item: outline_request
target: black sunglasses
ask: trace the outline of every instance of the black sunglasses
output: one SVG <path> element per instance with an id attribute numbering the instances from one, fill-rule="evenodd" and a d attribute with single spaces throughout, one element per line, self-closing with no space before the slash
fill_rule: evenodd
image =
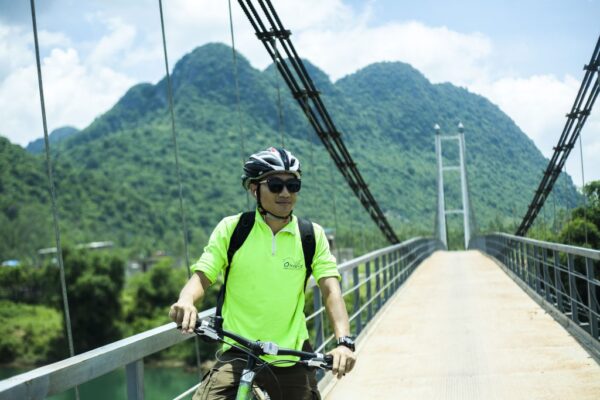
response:
<path id="1" fill-rule="evenodd" d="M 267 183 L 268 189 L 273 193 L 281 193 L 286 186 L 288 192 L 292 193 L 296 193 L 300 191 L 301 187 L 301 180 L 296 178 L 289 179 L 285 181 L 277 177 L 272 177 L 258 183 Z"/>

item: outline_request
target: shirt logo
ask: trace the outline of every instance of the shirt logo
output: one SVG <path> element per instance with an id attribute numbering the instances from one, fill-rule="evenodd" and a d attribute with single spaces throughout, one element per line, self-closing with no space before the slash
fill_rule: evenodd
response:
<path id="1" fill-rule="evenodd" d="M 297 270 L 304 269 L 304 265 L 303 262 L 297 260 L 295 261 L 290 258 L 287 258 L 283 260 L 283 268 L 286 270 Z"/>

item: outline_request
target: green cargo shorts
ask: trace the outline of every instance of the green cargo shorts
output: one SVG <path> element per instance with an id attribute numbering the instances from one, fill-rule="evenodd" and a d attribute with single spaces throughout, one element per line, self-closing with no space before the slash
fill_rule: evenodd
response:
<path id="1" fill-rule="evenodd" d="M 270 367 L 277 378 L 277 382 L 270 372 L 264 368 L 255 378 L 255 384 L 268 393 L 271 400 L 321 400 L 318 390 L 315 370 L 310 369 L 302 365 L 296 365 L 289 367 Z M 228 351 L 222 355 L 217 363 L 204 377 L 192 400 L 235 400 L 242 372 L 246 364 L 246 360 L 243 354 Z"/>

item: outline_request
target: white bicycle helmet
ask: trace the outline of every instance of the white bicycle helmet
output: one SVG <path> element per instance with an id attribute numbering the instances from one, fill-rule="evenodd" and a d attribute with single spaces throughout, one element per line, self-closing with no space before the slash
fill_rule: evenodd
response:
<path id="1" fill-rule="evenodd" d="M 261 179 L 274 173 L 285 172 L 294 174 L 297 178 L 301 178 L 300 162 L 292 153 L 282 148 L 271 147 L 268 149 L 251 155 L 244 165 L 243 169 L 244 173 L 242 176 L 242 184 L 247 190 L 250 183 Z"/>

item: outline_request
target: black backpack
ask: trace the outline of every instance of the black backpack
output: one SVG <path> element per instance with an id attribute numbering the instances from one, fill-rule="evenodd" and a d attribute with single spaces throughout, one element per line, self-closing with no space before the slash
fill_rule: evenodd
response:
<path id="1" fill-rule="evenodd" d="M 249 235 L 255 222 L 255 211 L 250 211 L 242 214 L 232 234 L 227 252 L 228 259 L 224 277 L 224 281 L 221 287 L 218 297 L 215 316 L 222 318 L 222 309 L 224 301 L 227 280 L 232 260 L 235 253 L 243 244 Z M 305 289 L 312 270 L 312 264 L 316 247 L 314 229 L 311 221 L 298 217 L 298 222 L 302 245 L 306 270 L 304 284 Z"/>

